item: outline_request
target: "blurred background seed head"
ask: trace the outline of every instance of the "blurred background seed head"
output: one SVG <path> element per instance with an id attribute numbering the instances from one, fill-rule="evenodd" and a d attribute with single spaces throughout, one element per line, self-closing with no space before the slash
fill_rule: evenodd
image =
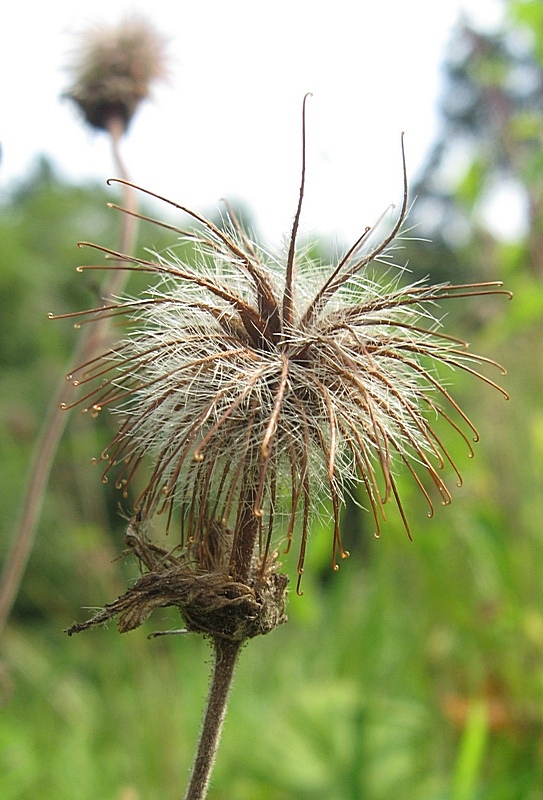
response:
<path id="1" fill-rule="evenodd" d="M 166 39 L 140 16 L 130 16 L 117 25 L 105 26 L 92 26 L 79 40 L 80 46 L 73 56 L 68 69 L 71 76 L 71 82 L 65 94 L 76 103 L 88 124 L 97 129 L 108 130 L 112 119 L 121 120 L 126 131 L 141 102 L 148 98 L 153 82 L 167 77 L 167 69 L 165 51 Z"/>

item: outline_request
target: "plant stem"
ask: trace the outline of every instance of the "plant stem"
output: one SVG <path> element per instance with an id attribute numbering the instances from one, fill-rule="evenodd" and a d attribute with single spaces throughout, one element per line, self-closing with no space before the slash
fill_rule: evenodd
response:
<path id="1" fill-rule="evenodd" d="M 243 510 L 236 526 L 236 533 L 230 561 L 230 571 L 237 581 L 248 583 L 250 574 L 258 535 L 258 527 L 254 512 L 254 503 L 256 495 L 257 482 L 254 478 L 251 469 L 245 477 L 245 488 L 240 500 Z"/>
<path id="2" fill-rule="evenodd" d="M 221 637 L 214 637 L 212 641 L 214 652 L 214 663 L 203 723 L 191 775 L 190 782 L 183 800 L 202 800 L 206 797 L 211 775 L 215 760 L 227 707 L 228 698 L 236 665 L 241 647 L 241 642 L 227 640 Z"/>
<path id="3" fill-rule="evenodd" d="M 27 562 L 32 550 L 50 473 L 68 418 L 68 412 L 60 409 L 61 402 L 69 402 L 74 388 L 62 377 L 60 384 L 47 413 L 34 452 L 22 505 L 22 513 L 0 577 L 0 635 L 6 623 L 19 589 Z M 98 352 L 107 337 L 108 319 L 85 331 L 68 367 L 85 362 Z M 119 118 L 111 116 L 109 130 L 114 164 L 123 179 L 127 179 L 127 171 L 121 158 L 119 146 L 125 125 Z M 136 234 L 136 222 L 132 215 L 126 214 L 123 219 L 120 235 L 120 252 L 131 252 Z M 103 291 L 104 300 L 120 294 L 126 279 L 127 273 L 112 271 Z M 132 210 L 136 207 L 135 194 L 131 187 L 124 186 L 124 205 Z"/>

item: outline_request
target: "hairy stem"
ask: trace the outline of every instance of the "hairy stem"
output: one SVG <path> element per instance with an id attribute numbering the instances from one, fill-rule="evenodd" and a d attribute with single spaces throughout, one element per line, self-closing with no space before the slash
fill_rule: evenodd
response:
<path id="1" fill-rule="evenodd" d="M 214 663 L 203 723 L 194 762 L 189 785 L 183 800 L 202 800 L 206 797 L 211 775 L 217 752 L 227 707 L 228 698 L 234 673 L 242 643 L 237 641 L 232 641 L 219 637 L 214 637 L 212 641 L 214 652 Z"/>

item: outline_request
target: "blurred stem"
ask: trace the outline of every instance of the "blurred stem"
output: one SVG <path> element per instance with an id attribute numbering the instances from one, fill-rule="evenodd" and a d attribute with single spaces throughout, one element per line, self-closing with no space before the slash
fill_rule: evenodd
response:
<path id="1" fill-rule="evenodd" d="M 212 641 L 214 652 L 214 664 L 202 728 L 188 788 L 183 800 L 202 800 L 206 797 L 212 771 L 214 765 L 227 708 L 228 699 L 234 673 L 242 643 L 230 641 L 220 637 L 214 637 Z"/>
<path id="2" fill-rule="evenodd" d="M 22 513 L 5 562 L 0 581 L 0 635 L 5 626 L 14 602 L 33 546 L 51 470 L 70 413 L 60 409 L 61 403 L 70 403 L 73 391 L 72 385 L 63 378 L 46 414 L 40 434 L 34 450 L 22 505 Z M 88 361 L 99 352 L 107 336 L 108 320 L 103 320 L 92 326 L 85 326 L 69 367 Z M 123 179 L 128 180 L 127 172 L 120 153 L 120 142 L 125 130 L 124 120 L 117 116 L 111 116 L 108 126 L 115 168 Z M 128 253 L 134 248 L 137 229 L 137 219 L 129 213 L 123 216 L 120 234 L 119 252 Z M 108 272 L 109 276 L 103 287 L 102 296 L 105 301 L 119 294 L 125 284 L 127 273 L 121 270 Z M 136 199 L 134 189 L 125 185 L 123 201 L 126 208 L 132 211 L 136 211 Z"/>

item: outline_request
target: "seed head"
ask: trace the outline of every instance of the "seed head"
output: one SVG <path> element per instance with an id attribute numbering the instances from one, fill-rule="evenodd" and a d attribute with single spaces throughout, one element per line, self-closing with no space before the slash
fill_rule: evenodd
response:
<path id="1" fill-rule="evenodd" d="M 72 82 L 66 93 L 79 107 L 88 123 L 95 128 L 108 130 L 112 117 L 120 119 L 126 129 L 140 103 L 149 96 L 151 84 L 157 79 L 164 78 L 166 73 L 164 51 L 164 39 L 145 20 L 131 16 L 118 25 L 109 27 L 101 26 L 89 30 L 70 67 Z"/>
<path id="2" fill-rule="evenodd" d="M 184 242 L 192 242 L 195 255 L 193 266 L 177 257 L 174 250 L 142 260 L 90 244 L 115 260 L 115 267 L 89 266 L 80 269 L 124 269 L 152 274 L 156 282 L 142 295 L 80 313 L 84 318 L 127 317 L 127 332 L 119 344 L 69 375 L 75 386 L 90 385 L 92 389 L 75 403 L 94 414 L 109 406 L 122 416 L 119 431 L 103 455 L 105 481 L 112 472 L 125 495 L 145 458 L 152 466 L 135 506 L 142 520 L 180 508 L 183 546 L 191 553 L 212 553 L 220 545 L 213 531 L 231 531 L 224 539 L 231 554 L 248 515 L 258 527 L 257 546 L 261 564 L 267 561 L 277 530 L 288 545 L 299 534 L 298 576 L 302 574 L 311 512 L 329 509 L 333 523 L 333 562 L 346 555 L 340 540 L 340 511 L 346 486 L 362 482 L 378 536 L 388 499 L 395 503 L 409 532 L 396 481 L 397 467 L 404 466 L 424 496 L 431 516 L 435 495 L 446 505 L 452 500 L 444 475 L 449 471 L 461 485 L 460 471 L 433 425 L 439 417 L 464 441 L 469 456 L 479 433 L 440 379 L 437 366 L 457 368 L 506 393 L 479 369 L 503 367 L 469 351 L 467 343 L 443 332 L 435 315 L 436 305 L 460 297 L 507 294 L 498 282 L 463 285 L 415 283 L 402 285 L 404 271 L 394 265 L 394 250 L 399 246 L 408 205 L 404 158 L 404 198 L 398 216 L 382 239 L 374 241 L 374 231 L 368 228 L 334 265 L 318 264 L 297 248 L 296 241 L 304 188 L 304 164 L 299 201 L 286 254 L 272 254 L 251 239 L 229 207 L 221 228 L 194 212 L 167 200 L 200 224 L 193 232 L 173 228 Z"/>

